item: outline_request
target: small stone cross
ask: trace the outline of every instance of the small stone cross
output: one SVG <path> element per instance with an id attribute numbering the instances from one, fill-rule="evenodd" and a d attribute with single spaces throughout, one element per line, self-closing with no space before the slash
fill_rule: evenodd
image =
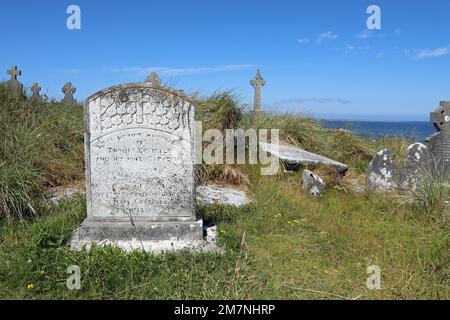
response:
<path id="1" fill-rule="evenodd" d="M 71 82 L 68 82 L 63 86 L 62 91 L 65 95 L 62 101 L 60 101 L 64 104 L 68 105 L 72 105 L 76 104 L 76 100 L 74 99 L 73 95 L 76 91 L 76 90 L 75 86 L 74 88 Z"/>
<path id="2" fill-rule="evenodd" d="M 23 89 L 23 85 L 17 80 L 17 77 L 21 75 L 21 70 L 19 70 L 17 66 L 12 66 L 11 70 L 7 70 L 7 75 L 8 73 L 11 77 L 6 83 L 7 87 L 13 92 L 17 94 L 22 94 Z"/>
<path id="3" fill-rule="evenodd" d="M 145 82 L 149 83 L 154 86 L 161 86 L 161 81 L 159 77 L 156 73 L 157 72 L 151 72 L 151 74 L 146 78 Z"/>
<path id="4" fill-rule="evenodd" d="M 39 83 L 34 83 L 32 87 L 31 88 L 32 94 L 32 98 L 31 98 L 33 102 L 36 102 L 41 100 L 40 94 L 41 88 L 38 84 Z"/>
<path id="5" fill-rule="evenodd" d="M 266 82 L 262 77 L 259 70 L 258 69 L 256 75 L 254 79 L 250 80 L 250 84 L 252 85 L 255 90 L 254 97 L 254 107 L 253 111 L 256 115 L 257 114 L 261 112 L 261 88 L 266 85 Z"/>
<path id="6" fill-rule="evenodd" d="M 17 66 L 13 66 L 10 70 L 7 70 L 7 74 L 11 75 L 11 79 L 9 80 L 17 80 L 17 77 L 21 75 L 21 70 L 19 70 Z"/>

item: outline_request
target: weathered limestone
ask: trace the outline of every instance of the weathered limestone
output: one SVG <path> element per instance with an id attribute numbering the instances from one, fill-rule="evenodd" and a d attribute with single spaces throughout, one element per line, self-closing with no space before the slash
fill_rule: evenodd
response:
<path id="1" fill-rule="evenodd" d="M 203 239 L 203 231 L 202 222 L 195 222 L 194 179 L 194 106 L 185 96 L 150 82 L 114 86 L 101 91 L 88 98 L 85 103 L 85 144 L 87 217 L 75 234 L 73 247 L 79 247 L 79 243 L 109 241 L 121 244 L 134 239 L 138 241 L 199 241 Z"/>
<path id="2" fill-rule="evenodd" d="M 251 201 L 248 197 L 245 192 L 239 189 L 228 186 L 218 185 L 211 185 L 197 186 L 196 191 L 196 199 L 198 203 L 205 204 L 217 204 L 232 205 L 237 207 L 245 205 L 250 203 Z"/>
<path id="3" fill-rule="evenodd" d="M 394 153 L 387 149 L 383 149 L 376 154 L 369 164 L 367 171 L 367 179 L 366 177 L 367 189 L 370 191 L 379 191 L 383 192 L 395 190 L 397 187 L 397 165 Z"/>
<path id="4" fill-rule="evenodd" d="M 305 169 L 303 172 L 302 177 L 302 188 L 311 195 L 314 196 L 319 196 L 326 185 L 323 179 L 319 176 L 315 174 L 311 171 Z"/>
<path id="5" fill-rule="evenodd" d="M 408 191 L 414 191 L 416 188 L 421 176 L 421 172 L 428 164 L 430 158 L 427 146 L 421 143 L 416 142 L 410 145 L 407 149 L 404 161 L 399 174 L 399 186 L 401 190 Z"/>
<path id="6" fill-rule="evenodd" d="M 10 70 L 7 70 L 7 74 L 11 75 L 11 80 L 6 81 L 6 85 L 13 93 L 18 94 L 22 94 L 23 92 L 23 85 L 16 79 L 22 74 L 21 70 L 19 70 L 17 66 L 12 66 Z"/>
<path id="7" fill-rule="evenodd" d="M 68 82 L 63 86 L 62 91 L 65 94 L 63 99 L 61 101 L 62 104 L 69 105 L 76 105 L 77 103 L 73 95 L 76 91 L 76 89 L 72 84 L 71 82 Z"/>
<path id="8" fill-rule="evenodd" d="M 271 144 L 260 142 L 259 144 L 264 152 L 268 152 L 279 158 L 283 163 L 287 169 L 294 170 L 298 169 L 300 166 L 313 165 L 320 165 L 318 164 L 334 167 L 340 174 L 344 174 L 348 170 L 348 166 L 339 162 L 295 147 L 287 146 L 280 145 L 278 146 Z"/>

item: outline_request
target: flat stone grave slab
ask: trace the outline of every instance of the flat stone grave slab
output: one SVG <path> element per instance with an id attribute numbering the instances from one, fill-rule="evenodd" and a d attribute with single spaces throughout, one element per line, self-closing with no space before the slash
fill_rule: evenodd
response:
<path id="1" fill-rule="evenodd" d="M 245 191 L 229 186 L 213 184 L 209 185 L 197 186 L 196 190 L 197 202 L 203 204 L 217 204 L 232 205 L 237 207 L 249 204 L 251 201 L 247 195 Z"/>
<path id="2" fill-rule="evenodd" d="M 269 143 L 260 142 L 259 144 L 263 151 L 268 152 L 279 158 L 285 165 L 289 169 L 294 170 L 301 166 L 310 165 L 318 165 L 320 164 L 335 167 L 340 174 L 344 174 L 348 170 L 348 166 L 344 164 L 320 155 L 315 154 L 295 147 L 289 146 L 269 144 Z"/>

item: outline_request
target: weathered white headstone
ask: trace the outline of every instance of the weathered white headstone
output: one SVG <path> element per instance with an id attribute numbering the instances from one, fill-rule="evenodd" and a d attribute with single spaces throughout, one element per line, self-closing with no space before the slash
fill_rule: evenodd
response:
<path id="1" fill-rule="evenodd" d="M 367 171 L 367 175 L 366 179 L 367 187 L 369 191 L 391 191 L 397 189 L 397 165 L 394 153 L 390 150 L 386 149 L 382 149 L 373 158 L 369 164 Z"/>
<path id="2" fill-rule="evenodd" d="M 86 99 L 85 106 L 85 145 L 87 216 L 79 228 L 76 240 L 103 241 L 101 240 L 120 241 L 201 240 L 203 233 L 202 223 L 195 222 L 194 181 L 194 106 L 185 95 L 161 86 L 153 82 L 119 85 L 103 90 Z"/>
<path id="3" fill-rule="evenodd" d="M 430 159 L 430 157 L 427 146 L 421 143 L 417 142 L 410 145 L 407 149 L 405 157 L 403 164 L 399 173 L 399 180 L 400 178 L 399 186 L 401 190 L 409 191 L 413 191 L 416 189 L 417 185 L 421 179 L 421 173 L 426 167 Z"/>

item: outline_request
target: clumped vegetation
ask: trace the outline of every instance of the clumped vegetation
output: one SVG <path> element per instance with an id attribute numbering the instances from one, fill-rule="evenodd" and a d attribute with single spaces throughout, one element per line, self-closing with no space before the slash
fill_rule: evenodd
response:
<path id="1" fill-rule="evenodd" d="M 44 192 L 48 187 L 66 184 L 67 182 L 83 178 L 83 132 L 82 109 L 74 107 L 70 108 L 58 104 L 42 103 L 38 105 L 34 105 L 23 96 L 11 95 L 4 85 L 0 85 L 0 135 L 2 140 L 0 146 L 0 218 L 25 218 L 38 214 L 37 208 L 42 200 Z"/>
<path id="2" fill-rule="evenodd" d="M 300 189 L 301 173 L 260 176 L 258 165 L 202 166 L 203 179 L 227 181 L 247 188 L 254 201 L 249 205 L 238 208 L 218 205 L 197 207 L 197 212 L 208 223 L 217 223 L 220 243 L 225 249 L 224 255 L 185 253 L 153 256 L 140 252 L 127 253 L 108 247 L 79 252 L 71 251 L 66 244 L 76 226 L 84 219 L 86 212 L 84 196 L 71 199 L 49 208 L 43 200 L 45 192 L 51 186 L 63 185 L 83 179 L 83 125 L 81 108 L 50 104 L 33 105 L 23 97 L 11 97 L 0 85 L 0 133 L 3 139 L 0 148 L 0 298 L 11 299 L 228 299 L 376 299 L 445 299 L 450 296 L 449 239 L 448 215 L 442 213 L 442 200 L 448 200 L 449 189 L 440 176 L 430 176 L 417 190 L 414 201 L 399 195 L 349 192 L 341 182 L 331 181 L 323 197 L 311 198 Z M 346 131 L 325 129 L 313 119 L 291 115 L 263 115 L 256 117 L 249 113 L 230 92 L 221 92 L 205 98 L 195 97 L 198 119 L 203 121 L 203 129 L 252 128 L 280 129 L 281 141 L 342 161 L 351 167 L 347 176 L 357 179 L 363 173 L 373 154 L 383 147 L 390 147 L 400 158 L 408 144 L 407 140 L 387 138 L 377 141 L 364 140 Z M 371 265 L 380 266 L 382 274 L 382 290 L 368 290 L 366 268 Z M 81 267 L 81 290 L 68 290 L 66 286 L 67 268 L 70 264 Z"/>

